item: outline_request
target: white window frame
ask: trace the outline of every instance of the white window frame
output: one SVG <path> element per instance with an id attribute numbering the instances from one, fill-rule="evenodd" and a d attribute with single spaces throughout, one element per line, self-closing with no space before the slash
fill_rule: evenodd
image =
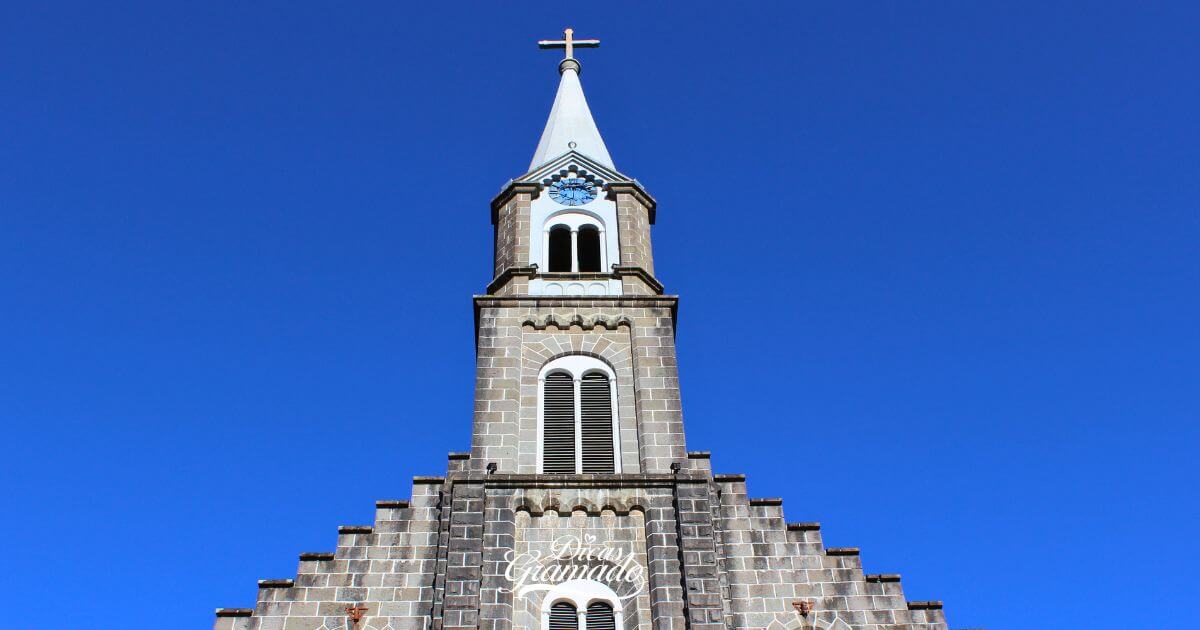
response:
<path id="1" fill-rule="evenodd" d="M 587 630 L 586 622 L 587 606 L 597 602 L 610 604 L 614 614 L 615 629 L 621 630 L 624 626 L 623 611 L 620 599 L 612 589 L 603 583 L 593 580 L 575 579 L 554 586 L 546 593 L 541 609 L 541 629 L 549 630 L 549 617 L 551 608 L 555 603 L 566 602 L 575 605 L 578 618 L 578 630 Z"/>
<path id="2" fill-rule="evenodd" d="M 572 377 L 574 392 L 575 438 L 575 470 L 577 475 L 582 472 L 583 453 L 582 444 L 582 426 L 581 383 L 584 376 L 594 373 L 603 373 L 609 381 L 612 428 L 614 473 L 621 473 L 620 425 L 618 410 L 616 379 L 614 371 L 604 362 L 596 358 L 583 355 L 568 355 L 548 362 L 540 371 L 538 376 L 537 409 L 537 443 L 536 472 L 543 475 L 544 441 L 544 394 L 546 377 L 555 373 L 563 373 Z"/>
<path id="3" fill-rule="evenodd" d="M 549 247 L 550 232 L 554 229 L 561 226 L 570 230 L 571 238 L 571 273 L 579 273 L 579 262 L 578 239 L 579 230 L 586 225 L 596 228 L 598 233 L 601 260 L 600 265 L 601 273 L 608 269 L 608 249 L 604 222 L 595 216 L 579 212 L 568 211 L 549 216 L 543 226 L 542 235 L 541 270 L 549 270 Z"/>

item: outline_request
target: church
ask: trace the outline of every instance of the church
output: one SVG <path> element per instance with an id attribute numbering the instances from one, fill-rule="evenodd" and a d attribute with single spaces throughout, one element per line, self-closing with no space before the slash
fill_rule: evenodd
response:
<path id="1" fill-rule="evenodd" d="M 791 630 L 946 630 L 941 601 L 906 601 L 898 574 L 866 574 L 857 547 L 825 547 L 818 522 L 787 522 L 781 499 L 751 496 L 744 475 L 714 473 L 708 452 L 687 451 L 676 361 L 675 330 L 678 302 L 655 274 L 651 230 L 657 219 L 657 202 L 640 182 L 616 168 L 585 99 L 575 49 L 599 46 L 598 40 L 577 40 L 567 28 L 564 39 L 538 42 L 541 47 L 564 50 L 556 96 L 527 172 L 506 184 L 489 206 L 494 233 L 494 274 L 483 293 L 474 297 L 476 368 L 471 450 L 449 454 L 445 474 L 413 478 L 410 498 L 377 501 L 374 524 L 339 527 L 334 551 L 301 553 L 295 578 L 259 580 L 255 607 L 216 609 L 215 630 L 665 630 L 770 629 Z"/>

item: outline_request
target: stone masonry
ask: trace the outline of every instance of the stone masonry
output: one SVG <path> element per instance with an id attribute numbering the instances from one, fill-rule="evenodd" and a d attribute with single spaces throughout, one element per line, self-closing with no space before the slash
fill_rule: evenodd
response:
<path id="1" fill-rule="evenodd" d="M 857 548 L 824 548 L 817 523 L 786 523 L 781 500 L 750 498 L 743 475 L 713 475 L 707 453 L 685 452 L 673 333 L 676 299 L 669 296 L 537 299 L 476 297 L 479 340 L 473 451 L 451 454 L 446 477 L 415 477 L 410 500 L 379 501 L 373 525 L 341 527 L 334 552 L 301 554 L 296 579 L 260 581 L 258 602 L 254 609 L 218 609 L 215 628 L 222 630 L 329 630 L 349 628 L 345 608 L 355 603 L 367 607 L 361 629 L 540 629 L 537 596 L 519 601 L 505 572 L 513 552 L 545 551 L 554 534 L 569 531 L 618 540 L 635 554 L 646 575 L 645 588 L 625 606 L 625 629 L 808 628 L 945 629 L 940 602 L 906 602 L 897 574 L 864 574 Z M 623 475 L 537 475 L 534 467 L 537 370 L 548 361 L 567 354 L 588 354 L 609 363 L 617 375 Z M 796 609 L 802 601 L 813 605 L 804 617 Z"/>
<path id="2" fill-rule="evenodd" d="M 857 548 L 826 548 L 817 523 L 786 523 L 781 500 L 749 498 L 743 475 L 712 475 L 707 454 L 692 452 L 678 472 L 607 475 L 533 475 L 472 472 L 468 454 L 451 454 L 448 476 L 414 478 L 411 500 L 378 501 L 374 525 L 340 526 L 334 552 L 301 554 L 295 579 L 260 580 L 255 608 L 217 610 L 216 630 L 331 630 L 349 628 L 345 606 L 360 603 L 367 608 L 361 629 L 484 628 L 498 630 L 537 628 L 536 601 L 516 601 L 505 572 L 509 549 L 520 553 L 549 542 L 553 530 L 599 533 L 625 542 L 647 569 L 646 590 L 633 599 L 623 625 L 627 630 L 697 628 L 851 628 L 869 630 L 945 630 L 940 602 L 914 602 L 905 600 L 898 574 L 865 574 Z M 811 602 L 813 611 L 803 618 L 796 610 L 798 602 Z"/>

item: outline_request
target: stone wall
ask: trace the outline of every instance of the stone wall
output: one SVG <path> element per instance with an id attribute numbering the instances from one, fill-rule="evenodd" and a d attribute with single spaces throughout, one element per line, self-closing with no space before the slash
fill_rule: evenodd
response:
<path id="1" fill-rule="evenodd" d="M 610 195 L 616 199 L 621 255 L 621 265 L 639 267 L 651 275 L 654 275 L 654 262 L 650 235 L 652 202 L 630 184 L 612 184 Z"/>
<path id="2" fill-rule="evenodd" d="M 649 593 L 645 586 L 647 569 L 645 514 L 636 508 L 621 516 L 611 509 L 606 509 L 597 514 L 578 509 L 561 514 L 551 509 L 537 516 L 523 510 L 516 512 L 515 558 L 546 558 L 555 554 L 570 553 L 573 547 L 615 549 L 621 554 L 630 554 L 631 574 L 641 579 L 633 582 L 616 579 L 605 579 L 605 574 L 626 575 L 611 569 L 611 564 L 624 569 L 624 564 L 603 562 L 579 563 L 598 573 L 599 580 L 620 596 L 629 598 L 624 606 L 623 625 L 624 630 L 649 630 L 651 626 Z M 526 591 L 513 608 L 512 626 L 520 630 L 542 630 L 542 621 L 540 611 L 547 592 L 536 588 Z"/>
<path id="3" fill-rule="evenodd" d="M 533 197 L 537 190 L 537 185 L 514 185 L 494 200 L 492 206 L 494 233 L 494 263 L 493 278 L 498 277 L 509 268 L 525 267 L 528 263 L 530 252 L 530 210 Z"/>
<path id="4" fill-rule="evenodd" d="M 707 453 L 691 453 L 673 474 L 571 475 L 481 475 L 466 454 L 452 454 L 448 476 L 414 478 L 412 500 L 379 501 L 374 525 L 339 527 L 335 552 L 303 553 L 295 579 L 260 580 L 258 601 L 254 609 L 218 609 L 217 630 L 330 630 L 347 628 L 345 607 L 357 603 L 367 608 L 360 630 L 539 629 L 533 618 L 540 601 L 517 597 L 505 572 L 512 554 L 545 549 L 557 534 L 565 531 L 628 549 L 647 572 L 644 589 L 625 606 L 625 630 L 664 630 L 736 628 L 895 630 L 947 630 L 940 602 L 906 602 L 898 574 L 865 574 L 857 548 L 825 548 L 817 523 L 786 523 L 780 500 L 750 498 L 742 475 L 712 475 Z M 805 601 L 812 611 L 803 617 L 796 606 Z"/>
<path id="5" fill-rule="evenodd" d="M 857 548 L 825 548 L 818 523 L 786 523 L 781 499 L 751 498 L 742 475 L 714 475 L 707 452 L 686 452 L 674 338 L 677 301 L 654 279 L 650 232 L 655 210 L 653 200 L 634 182 L 612 183 L 608 193 L 616 200 L 621 255 L 612 277 L 620 277 L 625 296 L 584 297 L 525 296 L 537 270 L 528 266 L 530 202 L 539 185 L 525 182 L 510 185 L 492 204 L 496 246 L 493 284 L 475 300 L 477 359 L 473 433 L 470 453 L 451 454 L 446 477 L 414 477 L 411 500 L 378 501 L 374 524 L 339 527 L 335 551 L 302 553 L 296 578 L 260 580 L 256 607 L 217 609 L 216 630 L 346 630 L 348 605 L 366 608 L 358 630 L 540 630 L 541 589 L 517 594 L 506 572 L 515 554 L 545 553 L 563 532 L 625 549 L 644 572 L 644 585 L 623 606 L 624 630 L 717 630 L 721 628 L 804 630 L 947 630 L 940 602 L 907 602 L 897 574 L 865 574 Z M 616 375 L 622 473 L 607 475 L 537 475 L 538 373 L 547 362 L 574 353 L 603 360 Z"/>
<path id="6" fill-rule="evenodd" d="M 550 360 L 568 354 L 591 355 L 608 363 L 617 373 L 623 471 L 668 472 L 672 461 L 684 459 L 685 449 L 674 342 L 674 297 L 645 298 L 476 298 L 478 325 L 477 373 L 472 458 L 480 467 L 496 462 L 499 472 L 533 473 L 536 469 L 537 372 Z"/>

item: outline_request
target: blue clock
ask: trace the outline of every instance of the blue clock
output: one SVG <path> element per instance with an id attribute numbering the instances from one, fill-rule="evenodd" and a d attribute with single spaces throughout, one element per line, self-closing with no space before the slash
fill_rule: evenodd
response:
<path id="1" fill-rule="evenodd" d="M 564 205 L 572 206 L 585 205 L 596 198 L 596 188 L 594 183 L 581 178 L 565 178 L 554 182 L 549 186 L 550 196 L 557 202 Z"/>

